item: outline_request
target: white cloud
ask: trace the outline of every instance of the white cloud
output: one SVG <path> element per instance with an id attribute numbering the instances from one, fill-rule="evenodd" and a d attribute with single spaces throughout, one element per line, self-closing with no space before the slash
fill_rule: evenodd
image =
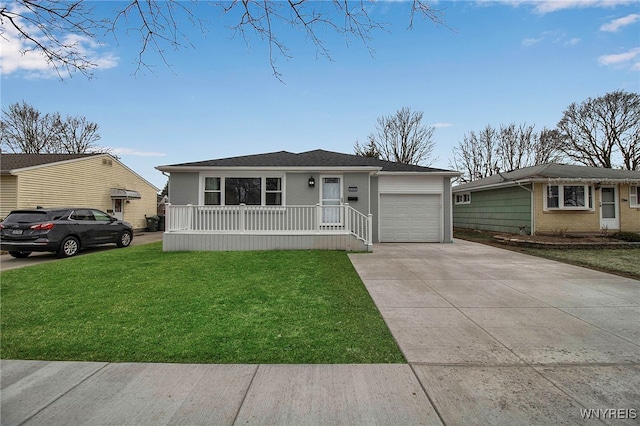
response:
<path id="1" fill-rule="evenodd" d="M 532 46 L 544 40 L 544 37 L 539 37 L 541 38 L 527 38 L 522 41 L 522 45 L 528 47 Z"/>
<path id="2" fill-rule="evenodd" d="M 2 26 L 2 33 L 0 37 L 0 74 L 7 75 L 23 71 L 26 78 L 53 78 L 58 77 L 60 72 L 63 77 L 67 76 L 64 66 L 59 64 L 58 71 L 39 50 L 33 50 L 33 45 L 27 42 L 15 28 L 8 24 Z M 61 34 L 57 36 L 63 45 L 72 45 L 76 51 L 80 53 L 95 65 L 93 69 L 107 69 L 117 66 L 119 58 L 110 53 L 104 53 L 100 51 L 103 46 L 89 38 L 73 34 Z M 33 38 L 46 45 L 47 40 L 36 26 L 27 23 L 19 17 L 15 17 L 16 22 Z M 13 13 L 24 13 L 26 10 L 12 9 Z"/>
<path id="3" fill-rule="evenodd" d="M 451 123 L 446 123 L 443 122 L 439 123 L 435 123 L 431 125 L 431 127 L 438 128 L 444 128 L 451 127 L 454 125 Z"/>
<path id="4" fill-rule="evenodd" d="M 622 5 L 631 3 L 636 0 L 541 0 L 543 1 L 533 0 L 526 3 L 533 3 L 535 12 L 544 14 L 567 9 L 571 9 L 592 7 L 596 7 L 600 8 L 605 7 L 614 7 L 618 5 Z"/>
<path id="5" fill-rule="evenodd" d="M 574 46 L 580 43 L 581 41 L 581 39 L 579 38 L 572 38 L 572 39 L 565 41 L 564 44 L 566 46 Z"/>
<path id="6" fill-rule="evenodd" d="M 610 66 L 625 65 L 628 63 L 638 60 L 635 58 L 640 58 L 640 48 L 634 48 L 629 51 L 617 54 L 603 55 L 598 58 L 598 62 L 602 65 Z M 631 69 L 637 69 L 637 62 L 631 65 Z"/>
<path id="7" fill-rule="evenodd" d="M 639 20 L 640 20 L 640 14 L 630 14 L 630 15 L 610 21 L 609 23 L 604 24 L 600 27 L 600 31 L 613 32 L 618 32 L 621 28 L 632 24 Z"/>
<path id="8" fill-rule="evenodd" d="M 140 151 L 129 148 L 123 147 L 118 148 L 109 148 L 109 152 L 115 155 L 129 155 L 133 156 L 152 157 L 162 157 L 168 155 L 165 153 L 149 151 Z"/>

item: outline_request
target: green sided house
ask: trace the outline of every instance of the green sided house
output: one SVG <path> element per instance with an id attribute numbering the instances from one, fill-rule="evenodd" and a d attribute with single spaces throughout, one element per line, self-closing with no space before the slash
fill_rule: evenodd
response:
<path id="1" fill-rule="evenodd" d="M 518 234 L 593 234 L 608 230 L 640 232 L 640 172 L 551 163 L 493 175 L 487 178 L 456 186 L 452 189 L 453 195 L 453 227 Z"/>
<path id="2" fill-rule="evenodd" d="M 102 210 L 117 218 L 131 223 L 134 229 L 143 229 L 147 226 L 145 216 L 152 216 L 156 214 L 158 189 L 114 157 L 106 153 L 90 154 L 3 154 L 0 157 L 0 218 L 6 217 L 11 210 L 22 208 L 49 207 L 66 207 L 75 206 L 90 207 Z"/>
<path id="3" fill-rule="evenodd" d="M 458 176 L 459 172 L 385 161 L 373 158 L 320 150 L 301 153 L 277 152 L 155 167 L 169 176 L 169 203 L 166 208 L 165 229 L 163 247 L 165 251 L 190 250 L 331 249 L 362 251 L 371 250 L 374 242 L 452 242 L 451 203 L 451 179 Z"/>

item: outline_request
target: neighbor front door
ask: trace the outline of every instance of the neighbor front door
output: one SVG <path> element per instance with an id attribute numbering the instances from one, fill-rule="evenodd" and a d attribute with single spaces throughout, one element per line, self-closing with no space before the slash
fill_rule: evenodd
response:
<path id="1" fill-rule="evenodd" d="M 615 186 L 604 186 L 600 188 L 600 226 L 602 230 L 620 229 L 619 220 L 619 208 L 617 200 L 617 191 Z"/>
<path id="2" fill-rule="evenodd" d="M 120 198 L 114 198 L 113 201 L 113 211 L 112 216 L 120 220 L 124 220 L 124 208 L 125 200 Z"/>
<path id="3" fill-rule="evenodd" d="M 341 176 L 321 176 L 321 205 L 323 206 L 322 210 L 322 225 L 338 225 L 342 223 L 341 217 L 342 191 Z"/>

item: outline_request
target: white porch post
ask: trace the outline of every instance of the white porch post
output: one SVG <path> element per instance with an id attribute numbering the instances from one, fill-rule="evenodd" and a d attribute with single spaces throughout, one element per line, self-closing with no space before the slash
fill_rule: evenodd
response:
<path id="1" fill-rule="evenodd" d="M 341 209 L 344 213 L 343 212 L 344 217 L 345 231 L 350 232 L 351 230 L 351 216 L 350 207 L 348 203 L 344 203 L 343 207 Z"/>
<path id="2" fill-rule="evenodd" d="M 165 232 L 169 232 L 172 228 L 171 221 L 172 217 L 171 212 L 171 203 L 165 203 Z"/>
<path id="3" fill-rule="evenodd" d="M 372 241 L 372 214 L 368 214 L 367 219 L 367 233 L 366 231 L 367 238 L 367 244 L 373 244 Z"/>
<path id="4" fill-rule="evenodd" d="M 322 221 L 322 208 L 320 204 L 316 204 L 316 225 L 315 230 L 316 232 L 320 232 L 320 228 Z"/>
<path id="5" fill-rule="evenodd" d="M 186 228 L 188 230 L 193 230 L 193 218 L 195 210 L 195 207 L 191 204 L 187 204 L 188 210 L 187 208 L 188 213 Z"/>

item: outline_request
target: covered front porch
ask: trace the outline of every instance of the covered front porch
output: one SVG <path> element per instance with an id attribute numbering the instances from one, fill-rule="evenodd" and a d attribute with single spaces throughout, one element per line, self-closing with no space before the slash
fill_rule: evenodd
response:
<path id="1" fill-rule="evenodd" d="M 219 251 L 315 249 L 357 251 L 372 251 L 372 215 L 365 216 L 347 204 L 335 205 L 285 206 L 255 206 L 242 204 L 230 206 L 196 205 L 166 205 L 165 232 L 163 236 L 163 251 Z"/>

